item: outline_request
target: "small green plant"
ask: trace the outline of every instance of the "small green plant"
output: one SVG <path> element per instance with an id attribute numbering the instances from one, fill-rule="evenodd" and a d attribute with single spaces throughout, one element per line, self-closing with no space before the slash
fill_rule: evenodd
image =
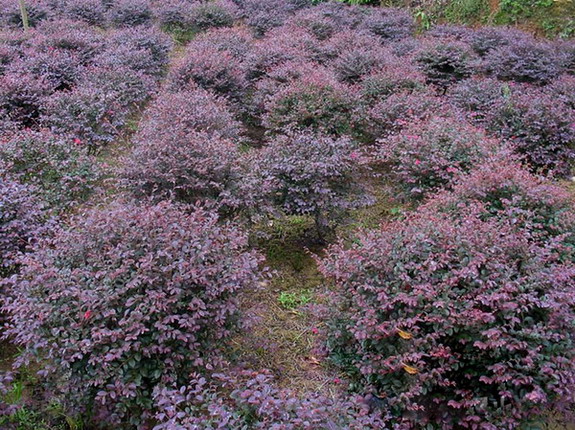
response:
<path id="1" fill-rule="evenodd" d="M 414 12 L 414 16 L 418 25 L 420 30 L 424 30 L 425 31 L 430 29 L 432 25 L 432 19 L 430 15 L 425 11 L 423 9 L 419 9 Z"/>
<path id="2" fill-rule="evenodd" d="M 281 307 L 287 310 L 292 310 L 302 306 L 309 304 L 313 299 L 312 295 L 310 291 L 305 291 L 301 292 L 281 292 L 278 297 L 278 301 Z"/>

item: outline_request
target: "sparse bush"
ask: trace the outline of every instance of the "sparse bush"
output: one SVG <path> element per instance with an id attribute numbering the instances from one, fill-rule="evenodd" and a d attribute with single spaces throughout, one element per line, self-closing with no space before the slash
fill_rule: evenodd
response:
<path id="1" fill-rule="evenodd" d="M 359 47 L 353 46 L 342 52 L 333 63 L 333 68 L 338 79 L 344 82 L 352 83 L 356 82 L 366 75 L 375 70 L 380 69 L 387 59 L 385 58 L 385 54 L 373 47 L 366 49 Z"/>
<path id="2" fill-rule="evenodd" d="M 486 72 L 502 80 L 511 80 L 519 82 L 524 82 L 536 84 L 545 84 L 559 75 L 561 71 L 560 59 L 556 50 L 548 43 L 541 43 L 529 40 L 524 40 L 520 39 L 509 45 L 492 50 L 484 57 L 484 67 Z"/>
<path id="3" fill-rule="evenodd" d="M 119 27 L 131 27 L 150 24 L 153 17 L 152 10 L 147 0 L 115 0 L 107 11 L 107 18 L 112 25 Z"/>
<path id="4" fill-rule="evenodd" d="M 473 70 L 472 59 L 472 55 L 467 45 L 457 42 L 444 41 L 427 47 L 420 52 L 417 57 L 417 61 L 420 65 L 427 78 L 427 82 L 441 88 L 445 88 L 454 83 L 470 76 Z"/>
<path id="5" fill-rule="evenodd" d="M 245 92 L 247 88 L 247 81 L 241 68 L 239 60 L 229 51 L 219 50 L 207 41 L 200 41 L 189 45 L 185 56 L 172 72 L 169 77 L 171 86 L 174 90 L 192 89 L 197 85 L 205 89 L 213 91 L 221 95 L 236 99 L 240 98 Z"/>
<path id="6" fill-rule="evenodd" d="M 361 26 L 370 32 L 386 40 L 392 40 L 404 38 L 413 35 L 415 28 L 415 23 L 413 18 L 409 13 L 402 9 L 384 8 L 374 8 L 371 12 L 364 20 Z"/>
<path id="7" fill-rule="evenodd" d="M 572 287 L 574 249 L 555 240 L 541 245 L 525 230 L 516 227 L 512 217 L 482 219 L 481 213 L 470 211 L 450 217 L 431 211 L 422 211 L 402 220 L 385 224 L 379 230 L 361 234 L 349 250 L 340 245 L 332 247 L 321 264 L 322 273 L 336 279 L 339 306 L 334 312 L 334 327 L 329 341 L 334 357 L 353 370 L 362 383 L 384 394 L 395 424 L 410 428 L 430 425 L 442 428 L 519 428 L 520 424 L 556 407 L 560 410 L 570 407 L 575 378 L 572 323 L 574 304 Z"/>
<path id="8" fill-rule="evenodd" d="M 246 251 L 247 237 L 231 225 L 220 224 L 216 215 L 197 207 L 189 213 L 167 203 L 149 207 L 139 207 L 124 203 L 117 203 L 106 209 L 95 209 L 72 220 L 69 227 L 56 231 L 53 238 L 42 242 L 25 260 L 19 275 L 11 280 L 11 298 L 4 307 L 11 320 L 8 335 L 25 350 L 22 359 L 45 358 L 45 372 L 63 379 L 56 391 L 61 391 L 68 411 L 86 410 L 88 404 L 92 413 L 85 416 L 99 423 L 144 425 L 153 413 L 153 392 L 157 386 L 185 385 L 191 372 L 209 371 L 217 364 L 221 345 L 235 325 L 238 294 L 257 285 L 260 259 L 255 253 Z"/>
<path id="9" fill-rule="evenodd" d="M 433 191 L 450 186 L 454 179 L 461 174 L 470 170 L 497 150 L 500 146 L 498 142 L 487 138 L 483 132 L 465 123 L 453 118 L 432 118 L 423 122 L 415 122 L 406 128 L 402 133 L 391 137 L 378 143 L 376 159 L 387 167 L 393 183 L 409 198 L 419 199 Z"/>
<path id="10" fill-rule="evenodd" d="M 274 385 L 272 376 L 266 372 L 243 371 L 236 375 L 216 374 L 210 382 L 204 378 L 193 379 L 187 386 L 180 389 L 162 388 L 155 393 L 155 400 L 158 411 L 156 418 L 160 423 L 153 430 L 166 430 L 225 427 L 232 428 L 274 429 L 287 428 L 343 428 L 353 430 L 359 430 L 375 428 L 385 428 L 386 419 L 381 412 L 371 412 L 368 403 L 362 398 L 343 399 L 339 398 L 331 399 L 314 393 L 303 399 L 298 398 L 297 393 L 285 388 L 278 388 Z M 230 396 L 221 394 L 231 390 Z"/>
<path id="11" fill-rule="evenodd" d="M 527 163 L 534 169 L 550 172 L 560 175 L 567 175 L 570 170 L 570 165 L 575 157 L 575 111 L 564 104 L 555 96 L 548 95 L 535 88 L 515 88 L 507 97 L 502 99 L 487 119 L 487 125 L 491 131 L 513 142 L 518 152 L 524 156 Z"/>
<path id="12" fill-rule="evenodd" d="M 351 139 L 345 137 L 336 139 L 307 131 L 295 131 L 283 136 L 275 137 L 265 148 L 260 161 L 261 167 L 254 167 L 260 171 L 266 188 L 271 189 L 271 197 L 275 205 L 286 214 L 295 215 L 309 215 L 314 217 L 318 232 L 322 238 L 330 231 L 333 222 L 349 209 L 356 208 L 370 203 L 370 199 L 361 186 L 358 177 L 366 160 L 357 146 Z"/>
<path id="13" fill-rule="evenodd" d="M 23 132 L 12 136 L 4 142 L 0 143 L 0 160 L 6 163 L 7 169 L 11 174 L 22 182 L 31 184 L 46 202 L 57 209 L 62 209 L 87 197 L 94 189 L 95 184 L 102 176 L 102 171 L 94 158 L 86 155 L 85 149 L 82 145 L 69 140 L 62 139 L 45 132 Z"/>
<path id="14" fill-rule="evenodd" d="M 425 76 L 413 66 L 408 63 L 401 63 L 401 60 L 397 60 L 388 62 L 363 78 L 360 83 L 362 96 L 367 99 L 369 103 L 376 102 L 397 93 L 414 91 L 424 89 L 425 85 Z"/>

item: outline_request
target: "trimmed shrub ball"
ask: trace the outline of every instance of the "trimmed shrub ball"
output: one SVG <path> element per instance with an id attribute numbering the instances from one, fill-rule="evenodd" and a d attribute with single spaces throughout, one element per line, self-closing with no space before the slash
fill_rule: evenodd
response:
<path id="1" fill-rule="evenodd" d="M 258 284 L 260 256 L 247 250 L 247 236 L 231 225 L 219 222 L 216 215 L 201 208 L 186 212 L 168 203 L 147 207 L 117 203 L 103 209 L 94 209 L 72 219 L 69 225 L 55 232 L 54 237 L 42 242 L 26 259 L 19 275 L 11 279 L 11 298 L 4 307 L 11 321 L 8 333 L 25 351 L 22 358 L 42 357 L 46 372 L 62 381 L 54 389 L 62 395 L 64 409 L 71 412 L 83 410 L 89 404 L 94 421 L 111 425 L 130 422 L 133 427 L 144 426 L 153 413 L 153 391 L 160 386 L 185 385 L 191 372 L 205 372 L 218 363 L 223 343 L 236 324 L 238 295 Z"/>

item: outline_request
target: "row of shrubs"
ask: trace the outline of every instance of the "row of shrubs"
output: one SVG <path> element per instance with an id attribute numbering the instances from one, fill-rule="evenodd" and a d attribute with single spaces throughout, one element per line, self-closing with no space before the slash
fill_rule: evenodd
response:
<path id="1" fill-rule="evenodd" d="M 572 196 L 539 174 L 567 175 L 574 143 L 572 86 L 566 46 L 539 42 L 510 30 L 437 28 L 422 38 L 413 38 L 413 20 L 401 11 L 358 8 L 329 3 L 309 9 L 295 2 L 247 2 L 237 5 L 248 26 L 212 30 L 197 37 L 144 114 L 130 152 L 124 156 L 116 176 L 125 193 L 114 204 L 83 210 L 64 222 L 47 221 L 46 205 L 61 207 L 84 199 L 101 173 L 78 134 L 43 129 L 43 121 L 17 124 L 0 145 L 2 274 L 0 305 L 8 321 L 3 336 L 23 348 L 16 366 L 40 361 L 47 395 L 60 401 L 68 414 L 81 414 L 87 421 L 120 428 L 192 429 L 199 428 L 417 428 L 422 424 L 443 428 L 514 428 L 550 409 L 569 410 L 573 390 L 574 248 Z M 256 289 L 267 274 L 262 257 L 249 246 L 245 219 L 295 214 L 312 216 L 323 240 L 350 210 L 373 203 L 368 186 L 391 186 L 402 200 L 421 205 L 417 210 L 374 231 L 358 232 L 353 242 L 333 245 L 318 263 L 325 276 L 334 280 L 331 322 L 325 333 L 329 353 L 363 388 L 360 398 L 329 399 L 313 393 L 304 398 L 274 386 L 268 373 L 238 371 L 226 365 L 225 340 L 243 325 L 238 306 L 244 293 Z M 143 46 L 109 43 L 110 65 L 121 64 L 158 82 L 170 48 L 161 32 L 140 28 L 110 33 L 142 38 Z M 96 92 L 120 91 L 114 80 L 100 79 L 91 87 L 83 82 L 50 91 L 66 96 L 88 86 Z M 510 74 L 488 71 L 489 53 L 506 49 Z M 31 49 L 50 32 L 42 24 L 32 38 L 5 45 Z M 162 57 L 153 73 L 133 66 Z M 2 77 L 9 76 L 22 59 L 9 60 Z M 534 56 L 511 56 L 518 45 Z M 96 117 L 89 129 L 107 124 Z M 62 122 L 73 124 L 79 116 L 72 114 Z M 45 115 L 56 115 L 50 104 Z M 1 379 L 0 394 L 8 390 Z"/>

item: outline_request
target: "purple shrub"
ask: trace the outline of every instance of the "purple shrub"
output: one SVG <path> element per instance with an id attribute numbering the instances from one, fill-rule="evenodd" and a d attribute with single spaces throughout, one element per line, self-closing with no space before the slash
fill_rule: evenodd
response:
<path id="1" fill-rule="evenodd" d="M 487 74 L 494 76 L 502 80 L 508 80 L 538 84 L 545 84 L 559 75 L 561 71 L 560 57 L 554 47 L 549 43 L 543 43 L 534 41 L 527 39 L 514 40 L 512 44 L 491 50 L 484 58 L 483 66 Z"/>
<path id="2" fill-rule="evenodd" d="M 214 46 L 208 41 L 199 41 L 189 45 L 185 56 L 172 71 L 169 77 L 171 88 L 177 91 L 184 89 L 193 89 L 196 85 L 203 88 L 234 99 L 238 99 L 245 93 L 248 84 L 241 67 L 240 60 L 228 51 L 221 50 Z"/>
<path id="3" fill-rule="evenodd" d="M 204 33 L 198 35 L 195 40 L 204 42 L 208 41 L 218 50 L 231 53 L 235 57 L 239 59 L 244 59 L 252 49 L 254 40 L 253 36 L 247 27 L 240 26 L 229 28 L 220 28 L 212 29 Z"/>
<path id="4" fill-rule="evenodd" d="M 187 386 L 180 389 L 161 388 L 155 393 L 156 417 L 159 423 L 153 430 L 165 430 L 209 428 L 292 429 L 308 428 L 364 430 L 365 429 L 386 428 L 386 418 L 380 412 L 371 412 L 366 400 L 359 398 L 340 398 L 332 399 L 313 392 L 305 398 L 299 398 L 296 393 L 288 389 L 275 387 L 271 374 L 264 372 L 243 371 L 236 375 L 217 374 L 209 381 L 204 378 L 193 379 Z M 223 394 L 232 390 L 229 395 Z"/>
<path id="5" fill-rule="evenodd" d="M 10 318 L 8 336 L 25 349 L 22 360 L 40 357 L 45 359 L 45 372 L 64 379 L 55 389 L 62 392 L 65 407 L 72 412 L 90 405 L 93 419 L 100 424 L 130 423 L 134 427 L 144 426 L 153 412 L 153 392 L 157 386 L 184 385 L 192 372 L 209 370 L 218 363 L 219 351 L 224 341 L 234 327 L 238 294 L 257 285 L 260 256 L 247 250 L 247 237 L 231 225 L 219 223 L 216 215 L 198 207 L 187 213 L 168 203 L 150 207 L 140 207 L 118 202 L 107 209 L 96 209 L 71 219 L 69 227 L 56 231 L 54 237 L 42 242 L 25 260 L 19 275 L 11 279 L 11 297 L 4 307 Z"/>
<path id="6" fill-rule="evenodd" d="M 282 0 L 244 0 L 242 6 L 246 24 L 252 28 L 257 36 L 262 36 L 273 28 L 281 26 L 287 19 L 290 13 L 293 9 L 289 2 Z"/>
<path id="7" fill-rule="evenodd" d="M 152 10 L 147 0 L 115 0 L 107 11 L 107 16 L 108 20 L 113 26 L 120 27 L 132 27 L 150 24 L 153 18 Z"/>
<path id="8" fill-rule="evenodd" d="M 239 14 L 237 7 L 231 0 L 216 0 L 216 1 L 205 3 L 197 3 L 191 8 L 190 15 L 190 21 L 191 25 L 199 30 L 206 30 L 212 28 L 227 27 L 231 27 Z"/>
<path id="9" fill-rule="evenodd" d="M 424 46 L 417 56 L 417 61 L 427 78 L 427 82 L 441 88 L 445 88 L 454 83 L 470 76 L 473 70 L 473 56 L 468 46 L 460 42 L 452 41 L 444 41 L 437 43 L 432 43 L 428 46 Z"/>
<path id="10" fill-rule="evenodd" d="M 363 76 L 367 75 L 375 70 L 380 70 L 384 63 L 390 60 L 389 54 L 374 47 L 367 49 L 362 47 L 352 46 L 340 53 L 333 63 L 332 66 L 338 79 L 344 82 L 353 83 L 359 81 Z"/>
<path id="11" fill-rule="evenodd" d="M 0 42 L 0 77 L 4 74 L 7 68 L 17 57 L 17 49 L 9 45 L 10 44 Z"/>
<path id="12" fill-rule="evenodd" d="M 0 0 L 0 27 L 22 28 L 23 26 L 18 2 L 15 2 L 11 0 Z M 32 2 L 28 1 L 26 4 L 29 23 L 30 27 L 34 27 L 50 17 L 50 11 L 47 2 L 42 0 L 37 0 Z"/>
<path id="13" fill-rule="evenodd" d="M 43 79 L 26 74 L 8 73 L 0 77 L 0 118 L 11 121 L 23 127 L 31 127 L 35 125 L 39 116 L 41 115 L 45 101 L 51 90 L 51 86 Z"/>
<path id="14" fill-rule="evenodd" d="M 441 99 L 425 91 L 413 92 L 408 90 L 392 94 L 369 106 L 364 115 L 361 131 L 363 136 L 372 141 L 389 135 L 399 131 L 412 122 L 418 120 L 423 120 L 433 115 L 438 115 L 446 110 Z"/>
<path id="15" fill-rule="evenodd" d="M 476 53 L 483 56 L 494 50 L 512 45 L 518 41 L 522 41 L 519 43 L 524 43 L 533 39 L 529 35 L 519 30 L 511 28 L 493 27 L 483 27 L 469 33 L 467 37 L 465 38 Z"/>
<path id="16" fill-rule="evenodd" d="M 572 233 L 575 229 L 575 208 L 569 191 L 547 180 L 529 173 L 518 160 L 506 151 L 486 160 L 475 168 L 468 174 L 460 178 L 451 191 L 440 194 L 428 202 L 427 206 L 433 210 L 456 215 L 480 203 L 483 217 L 512 218 L 515 227 L 529 231 L 533 239 L 541 243 L 552 241 L 559 238 L 571 245 L 575 245 L 575 237 Z"/>
<path id="17" fill-rule="evenodd" d="M 368 16 L 362 22 L 361 26 L 371 33 L 380 37 L 386 40 L 394 40 L 412 36 L 415 30 L 415 23 L 413 18 L 409 13 L 402 9 L 386 8 L 374 8 Z"/>
<path id="18" fill-rule="evenodd" d="M 270 196 L 275 206 L 287 215 L 308 215 L 314 217 L 320 238 L 330 231 L 332 225 L 346 210 L 366 205 L 372 202 L 360 184 L 358 177 L 367 161 L 353 141 L 346 137 L 336 139 L 308 131 L 296 131 L 274 138 L 264 149 L 258 162 L 262 164 L 253 168 L 261 172 L 263 187 L 271 190 Z"/>
<path id="19" fill-rule="evenodd" d="M 116 67 L 121 65 L 154 77 L 159 77 L 163 75 L 167 68 L 169 61 L 169 54 L 172 47 L 172 42 L 169 36 L 158 30 L 153 28 L 135 28 L 113 32 L 107 40 L 107 51 L 100 56 L 94 59 L 94 63 L 104 66 Z"/>
<path id="20" fill-rule="evenodd" d="M 195 90 L 160 94 L 148 109 L 146 117 L 141 126 L 138 133 L 138 140 L 145 141 L 171 139 L 176 141 L 185 137 L 188 133 L 196 131 L 214 134 L 229 140 L 238 140 L 241 132 L 241 124 L 235 120 L 228 104 L 225 99 L 200 88 Z"/>
<path id="21" fill-rule="evenodd" d="M 277 131 L 287 127 L 295 126 L 302 128 L 310 127 L 315 129 L 322 130 L 330 134 L 339 135 L 353 133 L 357 118 L 356 113 L 359 101 L 357 94 L 352 88 L 339 82 L 331 75 L 319 72 L 295 80 L 269 97 L 265 105 L 266 112 L 263 117 L 263 122 L 266 127 Z"/>
<path id="22" fill-rule="evenodd" d="M 555 408 L 562 410 L 571 406 L 575 377 L 573 341 L 574 300 L 571 282 L 575 273 L 573 249 L 557 240 L 540 244 L 528 231 L 515 226 L 513 217 L 487 218 L 470 210 L 451 217 L 425 209 L 405 219 L 385 224 L 377 231 L 361 233 L 355 245 L 348 249 L 342 245 L 333 246 L 321 264 L 321 271 L 336 280 L 339 307 L 334 309 L 334 322 L 329 343 L 334 355 L 356 371 L 358 378 L 385 399 L 396 424 L 408 428 L 435 426 L 439 428 L 519 428 L 522 423 Z"/>
<path id="23" fill-rule="evenodd" d="M 449 118 L 434 117 L 429 120 L 422 122 L 414 122 L 399 134 L 378 142 L 375 159 L 387 167 L 392 182 L 408 197 L 414 199 L 419 199 L 432 192 L 445 187 L 449 187 L 456 177 L 472 169 L 475 165 L 495 152 L 501 146 L 498 142 L 487 138 L 483 132 L 457 119 Z"/>
<path id="24" fill-rule="evenodd" d="M 35 190 L 31 186 L 24 185 L 13 179 L 7 170 L 11 167 L 0 160 L 0 276 L 6 276 L 13 272 L 19 257 L 22 253 L 28 250 L 31 244 L 39 236 L 44 220 L 44 213 L 42 204 L 34 194 Z"/>
<path id="25" fill-rule="evenodd" d="M 330 2 L 321 3 L 313 8 L 312 10 L 335 22 L 338 29 L 355 29 L 361 24 L 369 13 L 369 9 L 355 5 L 342 4 L 338 2 Z"/>
<path id="26" fill-rule="evenodd" d="M 191 25 L 191 11 L 194 4 L 187 0 L 165 0 L 152 4 L 154 16 L 157 21 L 161 26 L 170 30 L 178 28 L 181 29 L 189 28 Z"/>
<path id="27" fill-rule="evenodd" d="M 371 73 L 363 77 L 360 83 L 361 91 L 362 96 L 369 102 L 376 102 L 397 93 L 423 90 L 425 86 L 425 76 L 414 66 L 399 59 L 392 59 Z"/>
<path id="28" fill-rule="evenodd" d="M 44 80 L 52 90 L 57 91 L 70 89 L 76 82 L 81 69 L 81 59 L 69 51 L 59 49 L 49 48 L 44 52 L 38 52 L 32 49 L 22 52 L 22 60 L 13 63 L 10 68 L 10 71 L 23 76 L 29 76 L 39 80 Z"/>
<path id="29" fill-rule="evenodd" d="M 575 159 L 575 111 L 559 101 L 557 96 L 548 94 L 536 88 L 514 88 L 508 96 L 503 98 L 487 118 L 487 127 L 496 134 L 511 141 L 515 146 L 518 153 L 524 156 L 526 162 L 532 169 L 541 170 L 559 175 L 565 175 L 569 174 L 571 162 Z"/>
<path id="30" fill-rule="evenodd" d="M 84 199 L 94 191 L 95 183 L 102 178 L 102 171 L 94 158 L 87 155 L 84 148 L 71 140 L 65 140 L 45 132 L 20 132 L 0 143 L 0 160 L 6 163 L 7 169 L 13 177 L 18 178 L 20 182 L 32 185 L 45 202 L 57 209 L 65 208 L 70 205 Z"/>
<path id="31" fill-rule="evenodd" d="M 450 89 L 449 94 L 455 105 L 469 114 L 469 117 L 475 121 L 482 122 L 487 116 L 491 115 L 491 113 L 501 101 L 504 96 L 504 86 L 506 85 L 495 79 L 485 78 L 473 78 L 462 81 Z"/>
<path id="32" fill-rule="evenodd" d="M 82 86 L 68 92 L 60 92 L 51 96 L 46 103 L 46 112 L 40 120 L 55 133 L 66 136 L 71 139 L 76 139 L 83 145 L 87 145 L 92 149 L 96 146 L 111 143 L 125 125 L 126 117 L 129 111 L 118 103 L 115 92 L 105 92 L 94 86 Z"/>
<path id="33" fill-rule="evenodd" d="M 551 83 L 546 89 L 549 93 L 551 97 L 555 97 L 571 109 L 575 111 L 575 76 L 569 75 L 564 75 L 559 78 Z"/>
<path id="34" fill-rule="evenodd" d="M 575 44 L 572 40 L 568 40 L 563 43 L 558 45 L 558 49 L 561 56 L 561 61 L 562 67 L 566 73 L 575 74 Z"/>
<path id="35" fill-rule="evenodd" d="M 103 27 L 105 26 L 106 20 L 105 14 L 106 10 L 102 2 L 91 0 L 65 0 L 60 2 L 58 12 L 63 16 L 69 19 L 81 21 L 91 25 Z"/>
<path id="36" fill-rule="evenodd" d="M 429 30 L 425 33 L 425 36 L 430 37 L 437 39 L 441 39 L 462 41 L 466 41 L 474 32 L 474 30 L 470 28 L 465 26 L 445 24 L 440 24 L 434 26 Z"/>
<path id="37" fill-rule="evenodd" d="M 288 21 L 304 29 L 309 32 L 320 41 L 323 41 L 328 39 L 339 30 L 338 24 L 315 7 L 313 8 L 308 8 L 298 12 L 294 17 Z"/>
<path id="38" fill-rule="evenodd" d="M 148 196 L 155 200 L 170 199 L 186 203 L 203 202 L 222 204 L 222 194 L 240 175 L 238 160 L 240 153 L 237 144 L 214 133 L 186 129 L 185 125 L 177 124 L 171 132 L 167 130 L 155 139 L 138 139 L 135 148 L 124 162 L 121 174 L 123 185 L 139 197 Z"/>
<path id="39" fill-rule="evenodd" d="M 50 52 L 58 52 L 65 51 L 80 58 L 83 64 L 89 63 L 95 55 L 101 53 L 104 49 L 105 38 L 96 31 L 84 25 L 78 25 L 77 22 L 64 20 L 62 21 L 51 21 L 41 26 L 39 30 L 39 34 L 34 38 L 34 48 L 41 53 Z"/>

